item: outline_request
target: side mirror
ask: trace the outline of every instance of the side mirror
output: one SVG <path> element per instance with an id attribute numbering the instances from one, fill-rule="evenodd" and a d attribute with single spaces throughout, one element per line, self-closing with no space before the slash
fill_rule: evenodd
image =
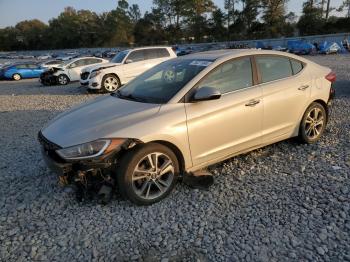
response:
<path id="1" fill-rule="evenodd" d="M 211 87 L 203 87 L 199 89 L 198 89 L 193 96 L 194 97 L 190 100 L 193 102 L 207 101 L 220 99 L 221 97 L 221 92 L 215 88 Z"/>
<path id="2" fill-rule="evenodd" d="M 125 64 L 128 64 L 133 63 L 133 60 L 129 59 L 128 58 L 125 62 Z"/>

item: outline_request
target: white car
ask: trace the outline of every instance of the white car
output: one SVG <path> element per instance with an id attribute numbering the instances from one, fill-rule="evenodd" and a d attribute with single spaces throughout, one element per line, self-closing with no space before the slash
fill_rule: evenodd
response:
<path id="1" fill-rule="evenodd" d="M 120 87 L 144 72 L 149 69 L 165 61 L 177 57 L 171 47 L 148 47 L 146 48 L 139 48 L 130 50 L 126 50 L 119 53 L 112 59 L 110 63 L 102 64 L 85 68 L 82 72 L 80 81 L 81 85 L 86 86 L 90 89 L 95 90 L 101 90 L 105 92 L 114 92 Z"/>
<path id="2" fill-rule="evenodd" d="M 91 57 L 81 57 L 83 58 L 78 58 L 67 61 L 64 62 L 57 67 L 52 68 L 52 76 L 48 75 L 47 77 L 50 77 L 55 78 L 55 81 L 49 81 L 52 82 L 56 82 L 61 85 L 65 85 L 72 81 L 79 81 L 81 72 L 84 68 L 94 65 L 103 64 L 108 62 L 109 61 L 101 58 Z"/>

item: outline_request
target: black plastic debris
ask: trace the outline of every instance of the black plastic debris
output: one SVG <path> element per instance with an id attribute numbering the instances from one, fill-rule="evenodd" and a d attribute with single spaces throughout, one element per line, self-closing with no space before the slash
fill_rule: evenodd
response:
<path id="1" fill-rule="evenodd" d="M 184 175 L 183 178 L 182 182 L 189 186 L 190 187 L 196 189 L 205 190 L 209 190 L 210 186 L 212 186 L 214 183 L 214 178 L 212 174 L 210 172 L 206 171 L 198 171 L 194 173 L 189 173 Z"/>

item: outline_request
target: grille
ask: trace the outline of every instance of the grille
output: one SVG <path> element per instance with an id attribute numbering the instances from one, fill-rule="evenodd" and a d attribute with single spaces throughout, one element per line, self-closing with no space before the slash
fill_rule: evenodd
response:
<path id="1" fill-rule="evenodd" d="M 84 80 L 88 79 L 88 78 L 90 74 L 89 72 L 85 72 L 81 74 L 81 79 Z"/>

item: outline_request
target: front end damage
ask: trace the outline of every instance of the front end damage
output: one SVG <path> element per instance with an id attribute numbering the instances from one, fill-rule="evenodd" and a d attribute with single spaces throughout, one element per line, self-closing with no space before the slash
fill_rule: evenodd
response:
<path id="1" fill-rule="evenodd" d="M 53 85 L 57 85 L 58 83 L 58 77 L 54 74 L 58 72 L 58 71 L 62 71 L 62 69 L 58 68 L 51 68 L 43 72 L 40 76 L 40 81 L 43 85 L 48 86 Z"/>
<path id="2" fill-rule="evenodd" d="M 52 171 L 58 175 L 58 183 L 62 186 L 74 186 L 76 193 L 76 197 L 78 201 L 82 201 L 85 199 L 91 199 L 97 195 L 99 201 L 104 204 L 109 203 L 115 188 L 115 173 L 117 162 L 123 153 L 137 144 L 141 142 L 134 139 L 126 139 L 118 149 L 110 152 L 99 157 L 89 159 L 73 160 L 65 160 L 56 152 L 62 148 L 46 139 L 41 132 L 38 133 L 38 139 L 42 147 L 42 155 L 47 165 Z"/>

